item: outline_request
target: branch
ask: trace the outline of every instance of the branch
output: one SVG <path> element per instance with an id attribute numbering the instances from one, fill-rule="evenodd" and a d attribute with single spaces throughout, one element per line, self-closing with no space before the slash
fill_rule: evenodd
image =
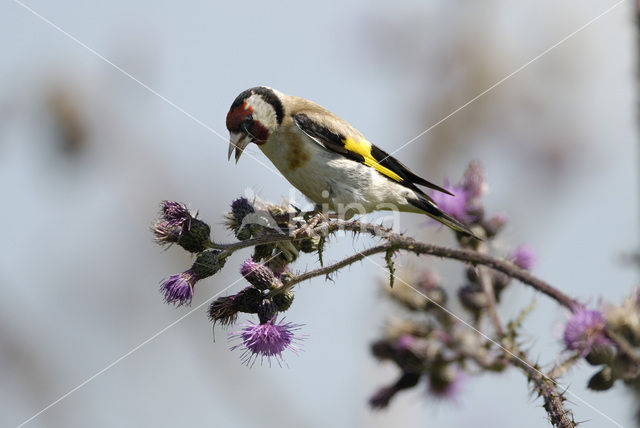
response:
<path id="1" fill-rule="evenodd" d="M 528 285 L 552 298 L 562 305 L 573 311 L 582 307 L 582 305 L 556 288 L 532 275 L 527 271 L 520 268 L 508 261 L 495 258 L 491 256 L 467 249 L 458 249 L 448 248 L 416 241 L 411 238 L 399 236 L 393 238 L 392 242 L 399 248 L 411 251 L 417 254 L 425 254 L 467 262 L 476 265 L 483 265 L 495 270 L 503 273 Z"/>
<path id="2" fill-rule="evenodd" d="M 295 277 L 286 285 L 285 289 L 289 290 L 298 283 L 317 276 L 326 275 L 361 260 L 366 257 L 391 250 L 401 249 L 421 255 L 428 255 L 457 260 L 477 265 L 482 265 L 505 274 L 521 282 L 550 297 L 573 312 L 584 306 L 548 283 L 534 276 L 527 271 L 506 260 L 496 258 L 474 250 L 449 248 L 422 242 L 395 232 L 386 227 L 357 221 L 341 221 L 327 221 L 309 230 L 301 228 L 288 235 L 283 233 L 276 233 L 266 234 L 260 237 L 229 244 L 210 243 L 211 248 L 225 250 L 230 254 L 238 250 L 257 245 L 305 239 L 318 234 L 325 236 L 342 230 L 357 233 L 364 233 L 384 239 L 387 243 L 364 250 L 335 264 L 304 273 Z M 628 342 L 607 328 L 607 336 L 618 345 L 619 349 L 634 361 L 640 363 L 640 359 Z M 496 327 L 501 326 L 496 312 L 492 311 L 491 317 Z M 304 236 L 297 237 L 296 232 L 304 230 Z M 274 294 L 281 292 L 276 290 Z"/>
<path id="3" fill-rule="evenodd" d="M 284 287 L 271 291 L 268 297 L 272 296 L 272 295 L 286 292 L 293 288 L 296 284 L 318 276 L 328 275 L 340 269 L 363 259 L 371 255 L 384 252 L 391 248 L 390 244 L 381 244 L 381 245 L 369 248 L 365 250 L 361 251 L 354 255 L 346 258 L 333 264 L 309 271 L 299 275 L 296 275 L 285 283 Z"/>
<path id="4" fill-rule="evenodd" d="M 388 245 L 373 247 L 365 251 L 367 256 L 392 249 L 401 249 L 422 255 L 431 255 L 444 258 L 458 260 L 476 265 L 483 265 L 512 277 L 548 296 L 572 311 L 582 308 L 581 304 L 546 282 L 539 279 L 508 261 L 500 259 L 469 249 L 455 249 L 424 243 L 395 232 L 383 226 L 353 221 L 329 221 L 319 225 L 312 229 L 305 231 L 307 236 L 299 238 L 280 233 L 268 234 L 257 238 L 230 244 L 221 244 L 211 243 L 212 248 L 229 251 L 231 253 L 240 249 L 262 244 L 304 239 L 315 234 L 331 234 L 341 230 L 364 233 L 387 240 Z M 365 257 L 364 252 L 344 260 L 343 262 L 354 258 L 350 263 L 342 264 L 339 268 L 360 260 Z M 325 274 L 323 270 L 309 272 L 304 279 Z"/>
<path id="5" fill-rule="evenodd" d="M 286 234 L 273 232 L 273 233 L 266 234 L 259 237 L 227 244 L 218 243 L 211 241 L 208 247 L 214 249 L 225 251 L 232 253 L 241 249 L 253 247 L 259 245 L 269 244 L 287 241 L 293 241 L 292 237 Z"/>
<path id="6" fill-rule="evenodd" d="M 564 403 L 565 399 L 562 393 L 557 390 L 557 383 L 552 379 L 546 376 L 538 369 L 536 365 L 529 361 L 524 353 L 517 351 L 515 353 L 507 352 L 507 356 L 513 364 L 527 374 L 528 379 L 532 382 L 534 390 L 543 397 L 545 410 L 549 416 L 550 421 L 555 427 L 562 428 L 575 428 L 577 425 L 573 418 L 572 412 L 564 407 Z"/>
<path id="7" fill-rule="evenodd" d="M 485 268 L 481 266 L 478 270 L 479 279 L 482 286 L 483 290 L 487 297 L 488 301 L 488 306 L 487 308 L 489 316 L 493 323 L 497 333 L 499 337 L 504 337 L 505 333 L 503 326 L 497 311 L 496 297 L 495 296 L 493 285 L 489 278 Z"/>
<path id="8" fill-rule="evenodd" d="M 579 352 L 575 352 L 564 360 L 555 365 L 548 373 L 547 376 L 554 379 L 560 377 L 565 374 L 568 370 L 578 362 L 582 360 L 582 356 Z"/>
<path id="9" fill-rule="evenodd" d="M 256 238 L 231 244 L 218 244 L 212 243 L 213 248 L 222 249 L 232 252 L 244 248 L 262 244 L 305 239 L 316 234 L 327 235 L 342 230 L 358 233 L 366 233 L 373 236 L 385 239 L 387 243 L 372 247 L 331 265 L 310 271 L 294 277 L 280 290 L 276 290 L 271 294 L 276 294 L 287 291 L 300 282 L 322 275 L 327 275 L 372 255 L 392 250 L 401 249 L 421 255 L 428 255 L 457 260 L 477 265 L 482 265 L 505 274 L 512 278 L 516 279 L 553 299 L 573 312 L 584 306 L 548 283 L 534 276 L 526 270 L 520 268 L 508 261 L 496 258 L 474 250 L 466 249 L 457 249 L 424 243 L 395 232 L 385 226 L 353 221 L 329 221 L 321 224 L 309 230 L 304 230 L 305 236 L 299 238 L 280 233 L 269 234 Z M 633 361 L 640 365 L 640 358 L 635 352 L 631 345 L 619 335 L 607 328 L 606 334 L 617 345 L 619 349 Z M 498 335 L 503 335 L 504 331 L 494 307 L 489 313 L 497 329 Z M 491 290 L 485 290 L 491 303 Z M 296 236 L 296 230 L 291 234 Z"/>

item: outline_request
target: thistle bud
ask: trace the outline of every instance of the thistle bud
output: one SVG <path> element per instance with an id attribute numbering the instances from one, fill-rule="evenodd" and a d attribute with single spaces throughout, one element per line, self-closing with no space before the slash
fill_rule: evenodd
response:
<path id="1" fill-rule="evenodd" d="M 242 197 L 233 201 L 231 205 L 232 210 L 232 214 L 235 220 L 238 228 L 241 225 L 246 215 L 256 212 L 254 206 L 249 202 L 247 198 Z"/>
<path id="2" fill-rule="evenodd" d="M 194 218 L 190 220 L 190 224 L 184 224 L 178 238 L 177 243 L 179 245 L 186 250 L 193 253 L 198 253 L 204 251 L 210 245 L 210 226 L 199 219 Z"/>
<path id="3" fill-rule="evenodd" d="M 441 286 L 437 286 L 432 288 L 425 292 L 428 299 L 425 310 L 428 310 L 441 307 L 445 305 L 448 297 L 446 291 Z"/>
<path id="4" fill-rule="evenodd" d="M 609 389 L 612 387 L 616 380 L 613 375 L 612 371 L 610 367 L 604 367 L 604 368 L 592 376 L 588 383 L 588 388 L 595 391 L 604 391 Z"/>
<path id="5" fill-rule="evenodd" d="M 201 252 L 197 257 L 191 269 L 194 273 L 197 281 L 213 275 L 219 271 L 224 265 L 226 261 L 226 253 L 222 253 L 221 251 L 212 249 Z"/>
<path id="6" fill-rule="evenodd" d="M 259 303 L 257 312 L 261 325 L 269 321 L 274 318 L 277 313 L 277 307 L 272 300 L 268 299 L 264 299 Z"/>
<path id="7" fill-rule="evenodd" d="M 483 222 L 482 226 L 485 230 L 486 234 L 488 238 L 493 238 L 503 229 L 507 222 L 507 217 L 503 214 L 498 214 L 487 220 Z"/>
<path id="8" fill-rule="evenodd" d="M 254 248 L 254 252 L 252 258 L 257 261 L 270 259 L 275 248 L 275 244 L 263 244 L 261 245 L 256 245 Z"/>
<path id="9" fill-rule="evenodd" d="M 511 277 L 501 272 L 494 271 L 491 276 L 493 284 L 494 289 L 497 295 L 507 287 L 511 281 Z"/>
<path id="10" fill-rule="evenodd" d="M 155 236 L 155 240 L 161 245 L 176 243 L 188 251 L 194 253 L 198 253 L 209 247 L 210 243 L 210 226 L 190 213 L 184 204 L 172 201 L 163 201 L 161 205 L 160 218 L 153 224 L 152 229 Z"/>
<path id="11" fill-rule="evenodd" d="M 623 379 L 627 380 L 636 379 L 640 373 L 640 368 L 636 362 L 635 358 L 631 357 L 625 353 L 621 352 L 615 357 L 610 366 L 614 377 Z"/>
<path id="12" fill-rule="evenodd" d="M 444 365 L 440 367 L 437 367 L 429 373 L 429 392 L 436 397 L 444 399 L 455 399 L 460 393 L 461 387 L 464 383 L 466 378 L 465 374 L 459 368 L 448 365 Z"/>
<path id="13" fill-rule="evenodd" d="M 314 236 L 309 238 L 301 240 L 299 243 L 299 248 L 301 252 L 306 253 L 312 253 L 318 250 L 318 246 L 321 238 L 320 236 Z"/>
<path id="14" fill-rule="evenodd" d="M 293 292 L 289 291 L 285 293 L 280 293 L 273 296 L 273 301 L 277 307 L 278 312 L 283 312 L 289 309 L 293 302 L 294 296 Z"/>
<path id="15" fill-rule="evenodd" d="M 250 283 L 259 290 L 264 290 L 281 286 L 281 282 L 276 277 L 274 273 L 266 266 L 256 262 L 251 259 L 247 259 L 242 266 L 240 272 L 247 280 Z"/>
<path id="16" fill-rule="evenodd" d="M 232 230 L 240 241 L 244 241 L 250 239 L 252 235 L 251 228 L 247 225 L 243 225 L 243 221 L 247 215 L 255 212 L 255 207 L 245 198 L 238 198 L 231 203 L 231 212 L 225 215 L 225 224 L 228 229 Z"/>
<path id="17" fill-rule="evenodd" d="M 381 339 L 372 343 L 370 347 L 372 355 L 377 358 L 380 360 L 389 360 L 393 358 L 396 352 L 394 344 L 385 339 Z"/>
<path id="18" fill-rule="evenodd" d="M 607 322 L 613 330 L 620 334 L 634 346 L 640 346 L 640 303 L 638 300 L 638 293 L 635 289 L 631 296 L 627 297 L 620 306 L 614 305 L 606 305 L 604 309 L 604 314 Z"/>
<path id="19" fill-rule="evenodd" d="M 236 230 L 235 233 L 236 238 L 240 241 L 244 241 L 248 240 L 253 236 L 249 227 L 243 227 Z"/>
<path id="20" fill-rule="evenodd" d="M 258 311 L 259 304 L 263 299 L 263 294 L 257 289 L 251 286 L 247 287 L 238 293 L 235 297 L 235 307 L 238 312 L 249 313 L 257 313 Z"/>
<path id="21" fill-rule="evenodd" d="M 387 407 L 392 398 L 400 391 L 402 390 L 411 388 L 417 385 L 421 376 L 421 372 L 405 371 L 402 374 L 394 384 L 382 388 L 371 397 L 369 401 L 370 406 L 375 409 L 381 409 Z"/>
<path id="22" fill-rule="evenodd" d="M 464 307 L 473 313 L 476 314 L 481 310 L 487 307 L 488 303 L 486 295 L 478 284 L 469 284 L 462 287 L 458 290 L 458 295 L 461 302 Z"/>
<path id="23" fill-rule="evenodd" d="M 469 282 L 475 283 L 479 282 L 479 276 L 477 268 L 474 266 L 468 266 L 466 269 L 466 276 Z"/>
<path id="24" fill-rule="evenodd" d="M 601 365 L 610 363 L 613 359 L 615 355 L 614 350 L 610 346 L 604 345 L 594 345 L 589 353 L 585 357 L 588 363 L 592 365 Z"/>

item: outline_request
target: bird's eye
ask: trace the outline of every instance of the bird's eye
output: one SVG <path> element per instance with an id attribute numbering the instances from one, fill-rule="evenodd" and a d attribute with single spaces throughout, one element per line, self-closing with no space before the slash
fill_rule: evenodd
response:
<path id="1" fill-rule="evenodd" d="M 250 129 L 251 128 L 253 123 L 254 123 L 253 117 L 250 113 L 250 115 L 246 116 L 242 122 L 242 126 L 246 129 Z"/>

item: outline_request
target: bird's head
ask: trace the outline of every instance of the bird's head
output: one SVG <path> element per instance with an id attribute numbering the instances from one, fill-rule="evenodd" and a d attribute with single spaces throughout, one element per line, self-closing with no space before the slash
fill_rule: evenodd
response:
<path id="1" fill-rule="evenodd" d="M 229 159 L 235 148 L 235 160 L 238 161 L 243 151 L 249 143 L 253 142 L 259 145 L 265 144 L 272 133 L 276 131 L 282 122 L 284 114 L 283 106 L 278 92 L 268 87 L 255 87 L 244 91 L 234 100 L 227 115 L 226 126 L 230 133 L 230 144 L 228 154 Z"/>

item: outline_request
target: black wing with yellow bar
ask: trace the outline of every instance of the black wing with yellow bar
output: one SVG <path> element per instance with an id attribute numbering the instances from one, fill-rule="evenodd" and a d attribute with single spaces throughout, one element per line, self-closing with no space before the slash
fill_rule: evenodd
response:
<path id="1" fill-rule="evenodd" d="M 294 116 L 294 123 L 308 136 L 319 144 L 327 149 L 340 154 L 347 158 L 364 164 L 373 168 L 388 178 L 406 187 L 423 194 L 415 185 L 425 186 L 451 195 L 449 191 L 422 178 L 411 171 L 404 165 L 381 149 L 377 147 L 364 138 L 356 138 L 337 133 L 314 121 L 305 114 L 299 113 Z"/>

